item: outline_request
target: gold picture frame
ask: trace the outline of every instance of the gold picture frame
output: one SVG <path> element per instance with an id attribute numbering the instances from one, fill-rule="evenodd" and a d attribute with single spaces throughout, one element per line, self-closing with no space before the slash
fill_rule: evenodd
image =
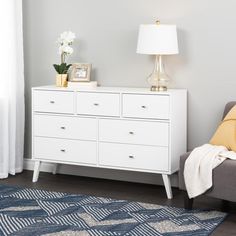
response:
<path id="1" fill-rule="evenodd" d="M 89 82 L 91 78 L 90 79 L 91 75 L 92 64 L 86 63 L 74 63 L 73 65 L 72 63 L 71 70 L 70 81 L 73 82 Z"/>

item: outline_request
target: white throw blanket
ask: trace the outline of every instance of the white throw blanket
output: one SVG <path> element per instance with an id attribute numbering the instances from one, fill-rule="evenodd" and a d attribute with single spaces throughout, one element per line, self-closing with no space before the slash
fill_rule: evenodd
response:
<path id="1" fill-rule="evenodd" d="M 189 198 L 193 198 L 203 193 L 207 190 L 212 187 L 212 170 L 223 162 L 227 158 L 234 160 L 236 160 L 236 153 L 232 151 L 228 151 L 227 147 L 221 146 L 217 146 L 209 144 L 206 144 L 194 149 L 186 160 L 184 170 L 184 176 L 186 188 Z"/>

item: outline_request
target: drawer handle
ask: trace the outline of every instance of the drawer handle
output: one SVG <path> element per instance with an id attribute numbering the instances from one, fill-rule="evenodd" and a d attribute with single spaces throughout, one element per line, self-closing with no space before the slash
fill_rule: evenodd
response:
<path id="1" fill-rule="evenodd" d="M 134 159 L 134 156 L 133 155 L 129 155 L 130 160 L 131 159 Z"/>
<path id="2" fill-rule="evenodd" d="M 129 134 L 132 135 L 135 133 L 131 131 L 130 130 Z"/>
<path id="3" fill-rule="evenodd" d="M 50 101 L 51 104 L 54 104 L 56 102 L 54 101 Z"/>
<path id="4" fill-rule="evenodd" d="M 65 130 L 67 128 L 63 126 L 59 128 L 61 128 L 61 129 Z"/>
<path id="5" fill-rule="evenodd" d="M 98 103 L 94 103 L 94 106 L 99 106 L 99 104 Z"/>
<path id="6" fill-rule="evenodd" d="M 148 108 L 144 105 L 140 107 L 144 108 L 142 109 L 144 109 Z"/>
<path id="7" fill-rule="evenodd" d="M 66 150 L 64 149 L 59 150 L 62 152 L 66 152 Z"/>

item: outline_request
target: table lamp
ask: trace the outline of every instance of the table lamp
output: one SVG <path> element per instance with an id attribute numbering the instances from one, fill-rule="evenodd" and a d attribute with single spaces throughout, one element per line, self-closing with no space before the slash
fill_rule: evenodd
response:
<path id="1" fill-rule="evenodd" d="M 178 48 L 177 33 L 176 26 L 174 25 L 160 24 L 160 21 L 156 21 L 156 24 L 152 24 L 140 25 L 139 32 L 137 47 L 137 53 L 141 54 L 154 55 L 156 56 L 155 65 L 153 71 L 149 77 L 148 76 L 148 81 L 151 86 L 151 91 L 166 91 L 169 80 L 169 78 L 165 72 L 162 57 L 164 55 L 169 55 L 178 54 Z"/>

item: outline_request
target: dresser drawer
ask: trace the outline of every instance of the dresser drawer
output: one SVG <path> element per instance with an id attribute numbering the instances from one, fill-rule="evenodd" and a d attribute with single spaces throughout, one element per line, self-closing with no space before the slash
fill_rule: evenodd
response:
<path id="1" fill-rule="evenodd" d="M 100 143 L 99 148 L 99 164 L 103 166 L 118 167 L 125 169 L 125 168 L 130 169 L 150 170 L 157 171 L 168 171 L 168 148 L 164 147 L 141 146 L 137 145 L 118 144 L 104 143 Z"/>
<path id="2" fill-rule="evenodd" d="M 99 141 L 108 142 L 113 142 L 133 144 L 153 145 L 162 146 L 168 146 L 169 128 L 169 123 L 159 122 L 133 121 L 123 120 L 115 120 L 101 119 L 99 122 Z"/>
<path id="3" fill-rule="evenodd" d="M 37 114 L 35 115 L 34 116 L 34 136 L 54 137 L 58 138 L 75 139 L 90 140 L 94 140 L 95 142 L 97 135 L 97 120 L 92 118 L 67 117 L 65 116 L 42 115 Z"/>
<path id="4" fill-rule="evenodd" d="M 34 100 L 33 107 L 34 111 L 43 112 L 66 113 L 71 114 L 74 112 L 74 99 L 73 92 L 59 91 L 47 91 L 35 90 L 33 93 L 33 102 Z"/>
<path id="5" fill-rule="evenodd" d="M 65 162 L 81 163 L 90 164 L 96 164 L 96 142 L 88 141 L 68 140 L 62 139 L 35 137 L 34 140 L 34 158 L 36 159 L 40 159 L 56 161 Z"/>
<path id="6" fill-rule="evenodd" d="M 129 94 L 123 94 L 123 109 L 122 113 L 123 117 L 143 118 L 160 119 L 169 119 L 169 96 L 167 95 L 149 95 Z"/>
<path id="7" fill-rule="evenodd" d="M 120 105 L 119 104 L 120 98 L 119 94 L 107 93 L 91 93 L 79 92 L 81 93 L 77 93 L 77 114 L 91 115 L 106 116 L 119 116 L 119 110 Z"/>

